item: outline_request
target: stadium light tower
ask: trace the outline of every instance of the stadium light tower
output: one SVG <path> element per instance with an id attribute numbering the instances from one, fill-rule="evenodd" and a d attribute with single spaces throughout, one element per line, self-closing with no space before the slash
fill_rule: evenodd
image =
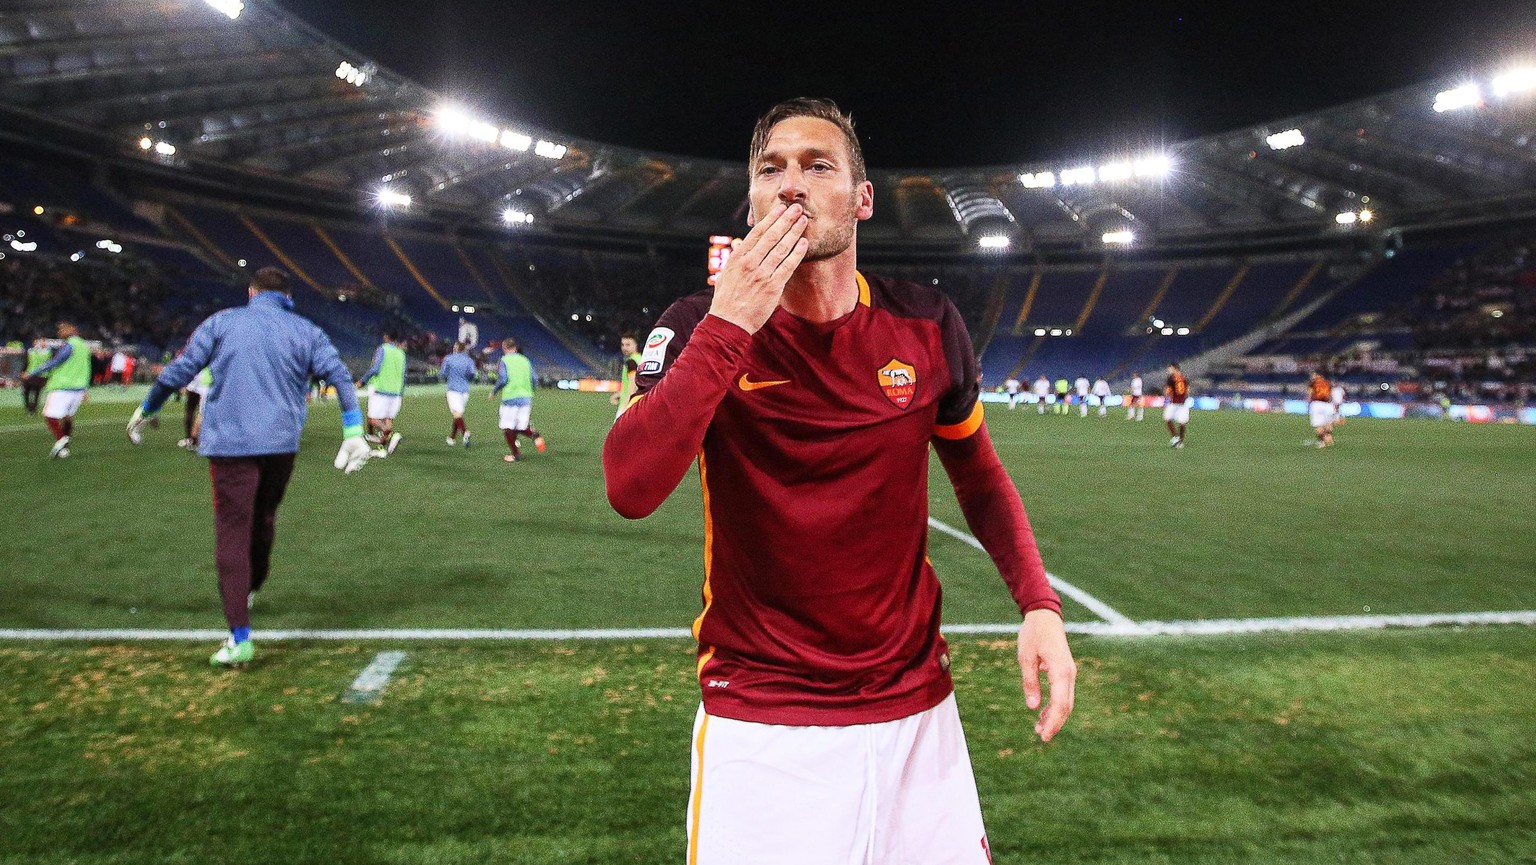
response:
<path id="1" fill-rule="evenodd" d="M 1283 150 L 1304 145 L 1306 140 L 1301 130 L 1294 128 L 1266 136 L 1265 142 L 1273 150 Z"/>
<path id="2" fill-rule="evenodd" d="M 1107 246 L 1115 246 L 1130 247 L 1134 242 L 1134 233 L 1127 229 L 1104 232 L 1101 236 L 1101 242 Z"/>
<path id="3" fill-rule="evenodd" d="M 1435 112 L 1440 113 L 1480 105 L 1482 101 L 1481 89 L 1477 83 L 1471 83 L 1437 93 L 1432 107 Z"/>
<path id="4" fill-rule="evenodd" d="M 1492 84 L 1492 89 L 1495 96 L 1502 98 L 1512 94 L 1536 89 L 1536 67 L 1526 67 L 1508 71 L 1494 78 Z"/>
<path id="5" fill-rule="evenodd" d="M 382 206 L 389 208 L 409 208 L 412 203 L 412 197 L 408 194 L 392 190 L 386 187 L 381 187 L 377 193 L 377 199 Z"/>
<path id="6" fill-rule="evenodd" d="M 237 19 L 245 8 L 245 4 L 239 0 L 206 0 L 208 5 L 232 20 Z"/>
<path id="7" fill-rule="evenodd" d="M 438 108 L 435 120 L 437 127 L 449 136 L 464 136 L 470 133 L 473 122 L 467 112 L 457 106 L 449 105 Z"/>
<path id="8" fill-rule="evenodd" d="M 1011 240 L 1007 235 L 995 234 L 993 235 L 986 235 L 979 237 L 977 242 L 980 249 L 990 251 L 1001 252 L 1007 250 L 1011 244 Z"/>

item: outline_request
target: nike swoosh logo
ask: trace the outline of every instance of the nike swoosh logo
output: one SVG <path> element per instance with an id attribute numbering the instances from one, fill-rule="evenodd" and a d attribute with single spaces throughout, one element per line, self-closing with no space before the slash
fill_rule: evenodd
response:
<path id="1" fill-rule="evenodd" d="M 741 390 L 749 392 L 764 388 L 791 383 L 791 380 L 782 380 L 760 381 L 756 382 L 750 381 L 748 374 L 743 374 L 738 381 L 738 385 Z"/>

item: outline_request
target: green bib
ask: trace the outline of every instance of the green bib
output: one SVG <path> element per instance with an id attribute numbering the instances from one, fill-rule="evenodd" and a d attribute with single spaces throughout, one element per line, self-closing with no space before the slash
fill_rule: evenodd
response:
<path id="1" fill-rule="evenodd" d="M 500 394 L 503 402 L 518 398 L 531 398 L 533 392 L 532 381 L 531 362 L 523 355 L 519 353 L 511 353 L 504 356 L 502 361 L 507 371 L 507 383 Z"/>
<path id="2" fill-rule="evenodd" d="M 50 359 L 51 353 L 47 348 L 32 348 L 27 350 L 27 360 L 26 373 L 31 373 L 44 364 Z"/>
<path id="3" fill-rule="evenodd" d="M 87 390 L 91 379 L 91 349 L 87 342 L 79 336 L 68 337 L 67 343 L 72 347 L 72 352 L 68 359 L 59 367 L 52 371 L 46 390 Z"/>
<path id="4" fill-rule="evenodd" d="M 402 394 L 404 389 L 406 362 L 406 356 L 403 350 L 392 344 L 385 344 L 383 348 L 383 356 L 379 372 L 371 381 L 376 392 L 387 394 Z"/>

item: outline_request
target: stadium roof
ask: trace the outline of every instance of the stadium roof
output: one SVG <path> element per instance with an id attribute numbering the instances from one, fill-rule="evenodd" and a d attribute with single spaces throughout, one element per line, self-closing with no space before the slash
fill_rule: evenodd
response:
<path id="1" fill-rule="evenodd" d="M 188 174 L 235 174 L 354 204 L 380 206 L 380 193 L 416 214 L 537 234 L 696 238 L 742 231 L 747 184 L 744 164 L 649 152 L 465 113 L 446 97 L 375 64 L 265 0 L 18 0 L 0 8 L 0 106 L 12 135 L 67 136 L 101 154 Z M 1085 154 L 1079 161 L 915 170 L 872 168 L 877 215 L 859 230 L 865 246 L 956 252 L 1007 236 L 1013 250 L 1094 249 L 1103 246 L 1213 246 L 1304 240 L 1428 225 L 1508 219 L 1536 213 L 1536 73 L 1496 68 L 1479 77 L 1428 83 L 1357 102 L 1167 146 L 1158 152 Z"/>

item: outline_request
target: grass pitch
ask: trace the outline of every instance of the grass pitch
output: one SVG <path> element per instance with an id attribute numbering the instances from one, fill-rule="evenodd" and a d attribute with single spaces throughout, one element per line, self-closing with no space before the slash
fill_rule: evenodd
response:
<path id="1" fill-rule="evenodd" d="M 383 644 L 261 643 L 258 665 L 239 674 L 208 670 L 209 644 L 0 643 L 0 863 L 275 862 L 680 862 L 689 732 L 698 694 L 688 642 L 551 644 Z M 1031 743 L 1009 641 L 953 637 L 957 686 L 997 862 L 1529 862 L 1536 846 L 1535 629 L 1515 627 L 1266 637 L 1073 639 L 1082 670 L 1077 714 L 1056 744 Z M 1536 428 L 1351 420 L 1332 451 L 1307 449 L 1304 418 L 1197 412 L 1185 451 L 1170 450 L 1159 422 L 1046 416 L 989 405 L 989 427 L 1030 511 L 1048 568 L 1135 620 L 1536 609 L 1536 546 L 1530 543 L 1528 467 L 1536 461 Z M 700 608 L 702 514 L 696 475 L 651 519 L 630 524 L 607 509 L 597 456 L 613 409 L 601 396 L 539 392 L 533 414 L 551 449 L 509 466 L 483 390 L 471 402 L 472 450 L 444 446 L 448 417 L 439 389 L 410 394 L 398 425 L 407 441 L 398 455 L 346 478 L 329 466 L 340 434 L 335 405 L 316 405 L 281 519 L 274 573 L 254 612 L 261 628 L 541 628 L 686 627 Z M 47 432 L 15 408 L 0 409 L 0 504 L 13 519 L 0 538 L 0 628 L 219 628 L 206 462 L 175 449 L 179 405 L 142 449 L 122 436 L 134 395 L 101 391 L 83 408 L 71 459 L 47 461 Z M 1018 616 L 985 555 L 937 531 L 929 536 L 950 623 L 1016 622 Z M 337 698 L 377 650 L 404 649 L 408 657 L 376 707 L 343 705 Z M 936 460 L 929 481 L 934 517 L 965 527 Z M 1069 602 L 1069 620 L 1092 621 L 1092 613 Z"/>

